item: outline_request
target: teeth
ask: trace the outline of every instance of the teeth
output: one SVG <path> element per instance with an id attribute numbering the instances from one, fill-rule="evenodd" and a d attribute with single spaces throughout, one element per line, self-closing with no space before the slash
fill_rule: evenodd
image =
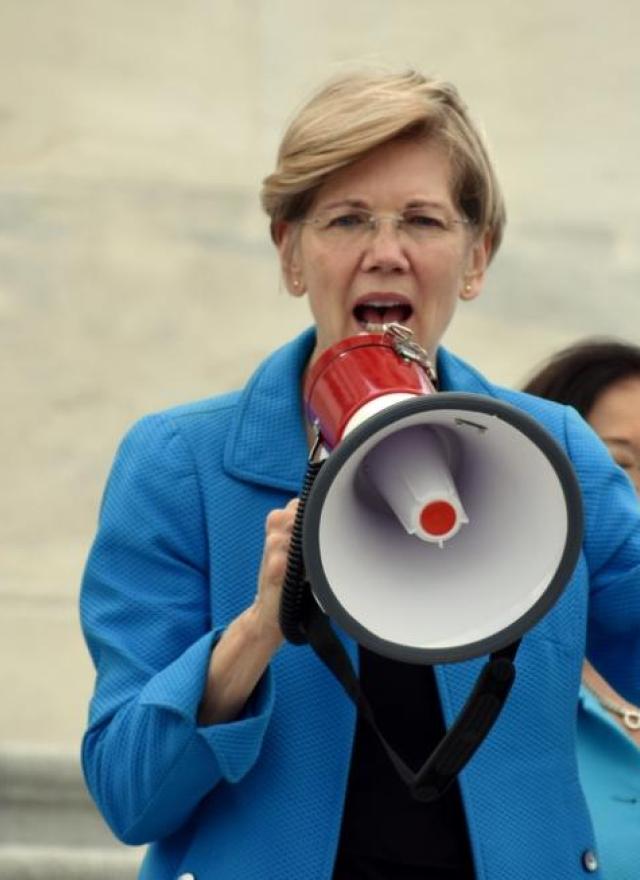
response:
<path id="1" fill-rule="evenodd" d="M 383 308 L 391 308 L 395 306 L 399 306 L 403 304 L 396 301 L 376 300 L 372 300 L 359 304 L 366 307 Z"/>

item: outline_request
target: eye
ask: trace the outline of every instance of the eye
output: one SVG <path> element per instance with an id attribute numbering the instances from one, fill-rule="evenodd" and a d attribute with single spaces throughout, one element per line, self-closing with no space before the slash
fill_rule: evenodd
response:
<path id="1" fill-rule="evenodd" d="M 626 471 L 631 470 L 634 466 L 635 463 L 632 457 L 626 456 L 620 453 L 613 455 L 614 460 L 616 464 Z"/>
<path id="2" fill-rule="evenodd" d="M 423 212 L 412 212 L 404 215 L 403 219 L 406 224 L 410 227 L 418 229 L 427 229 L 446 230 L 447 224 L 443 218 L 436 215 Z"/>
<path id="3" fill-rule="evenodd" d="M 361 212 L 351 212 L 328 216 L 323 224 L 324 228 L 329 229 L 337 229 L 356 230 L 361 228 L 369 223 L 369 215 Z"/>

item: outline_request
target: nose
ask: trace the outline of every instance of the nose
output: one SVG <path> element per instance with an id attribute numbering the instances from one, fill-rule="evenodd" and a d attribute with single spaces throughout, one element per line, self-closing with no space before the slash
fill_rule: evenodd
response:
<path id="1" fill-rule="evenodd" d="M 392 217 L 379 218 L 375 228 L 371 230 L 366 243 L 362 261 L 362 271 L 402 272 L 408 271 L 410 264 L 403 240 L 403 236 Z"/>

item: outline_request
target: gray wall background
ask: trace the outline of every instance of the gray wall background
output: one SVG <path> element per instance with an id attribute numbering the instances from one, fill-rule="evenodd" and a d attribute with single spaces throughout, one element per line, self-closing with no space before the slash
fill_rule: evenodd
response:
<path id="1" fill-rule="evenodd" d="M 94 530 L 99 498 L 117 442 L 132 421 L 147 411 L 238 386 L 263 354 L 307 324 L 306 306 L 285 296 L 256 196 L 262 177 L 271 170 L 279 136 L 293 111 L 319 82 L 345 65 L 415 66 L 455 81 L 488 134 L 507 197 L 510 218 L 507 235 L 480 300 L 462 307 L 447 343 L 498 381 L 518 384 L 537 361 L 560 345 L 585 334 L 610 333 L 640 341 L 640 170 L 640 7 L 630 0 L 540 0 L 536 4 L 503 0 L 322 0 L 0 0 L 0 388 L 2 392 L 0 526 L 0 740 L 76 745 L 91 688 L 91 668 L 78 631 L 76 604 L 82 566 Z"/>

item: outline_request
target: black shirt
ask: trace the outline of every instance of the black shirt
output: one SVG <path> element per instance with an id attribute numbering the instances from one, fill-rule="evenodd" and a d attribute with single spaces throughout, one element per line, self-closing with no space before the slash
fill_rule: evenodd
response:
<path id="1" fill-rule="evenodd" d="M 357 726 L 339 845 L 333 880 L 469 880 L 475 877 L 462 805 L 458 786 L 455 782 L 440 799 L 432 803 L 422 803 L 414 799 L 392 765 L 378 738 L 368 723 L 359 717 Z M 360 679 L 362 688 L 372 707 L 377 723 L 388 742 L 414 771 L 419 769 L 443 737 L 445 728 L 432 668 L 390 660 L 360 648 Z"/>

